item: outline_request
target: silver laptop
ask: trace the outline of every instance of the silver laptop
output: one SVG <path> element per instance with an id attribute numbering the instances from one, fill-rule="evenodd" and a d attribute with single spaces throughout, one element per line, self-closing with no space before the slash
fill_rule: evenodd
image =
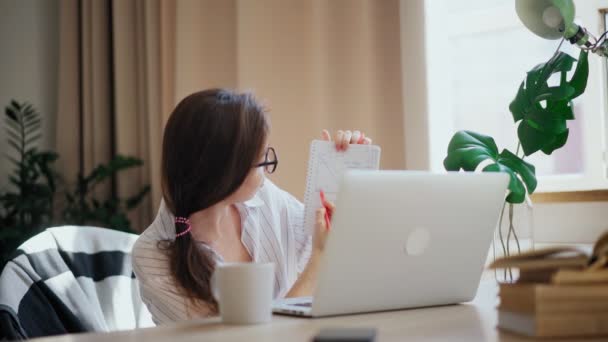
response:
<path id="1" fill-rule="evenodd" d="M 474 299 L 493 236 L 505 198 L 509 177 L 503 173 L 456 173 L 438 174 L 404 171 L 350 171 L 344 174 L 336 202 L 336 210 L 332 219 L 332 231 L 328 238 L 318 274 L 316 289 L 312 297 L 283 299 L 274 302 L 274 312 L 309 317 L 316 317 L 461 303 Z"/>

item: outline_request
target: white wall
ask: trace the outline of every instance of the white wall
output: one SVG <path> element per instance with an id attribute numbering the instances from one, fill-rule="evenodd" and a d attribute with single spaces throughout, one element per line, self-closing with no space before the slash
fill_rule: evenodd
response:
<path id="1" fill-rule="evenodd" d="M 4 109 L 11 99 L 31 102 L 43 116 L 43 137 L 40 144 L 42 148 L 52 148 L 54 144 L 54 124 L 56 113 L 56 94 L 59 36 L 59 0 L 0 0 L 0 106 L 1 110 L 0 127 L 0 189 L 4 190 L 7 183 L 7 174 L 11 168 L 5 157 L 8 147 L 6 142 Z"/>

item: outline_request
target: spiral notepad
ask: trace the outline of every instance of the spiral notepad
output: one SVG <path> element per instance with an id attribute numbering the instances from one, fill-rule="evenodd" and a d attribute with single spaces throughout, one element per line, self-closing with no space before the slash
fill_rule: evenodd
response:
<path id="1" fill-rule="evenodd" d="M 341 177 L 344 172 L 349 169 L 357 169 L 378 170 L 379 166 L 381 150 L 379 146 L 373 145 L 350 145 L 347 151 L 337 151 L 334 142 L 315 140 L 311 143 L 304 200 L 305 209 L 304 220 L 304 226 L 308 232 L 313 232 L 315 216 L 315 210 L 321 206 L 319 191 L 323 190 L 326 196 L 329 201 L 335 202 Z"/>

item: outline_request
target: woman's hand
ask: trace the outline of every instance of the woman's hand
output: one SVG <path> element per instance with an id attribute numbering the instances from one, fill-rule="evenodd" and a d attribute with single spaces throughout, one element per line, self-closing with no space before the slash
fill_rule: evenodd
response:
<path id="1" fill-rule="evenodd" d="M 368 144 L 368 145 L 372 143 L 372 139 L 365 136 L 365 133 L 357 130 L 352 131 L 348 130 L 345 131 L 341 130 L 337 130 L 334 136 L 334 140 L 338 151 L 346 151 L 350 143 L 351 144 Z M 328 130 L 324 129 L 322 132 L 322 140 L 328 141 L 332 141 L 331 135 Z"/>
<path id="2" fill-rule="evenodd" d="M 293 297 L 310 296 L 313 294 L 315 286 L 321 257 L 324 252 L 325 245 L 329 232 L 330 228 L 325 217 L 326 214 L 332 215 L 335 208 L 332 202 L 326 201 L 322 202 L 323 207 L 316 210 L 316 216 L 313 237 L 313 245 L 311 254 L 308 262 L 305 268 L 296 281 L 290 290 L 286 295 L 286 297 Z"/>
<path id="3" fill-rule="evenodd" d="M 313 237 L 313 255 L 320 255 L 324 251 L 325 245 L 330 229 L 329 219 L 326 219 L 326 217 L 331 218 L 333 214 L 335 208 L 334 204 L 326 200 L 322 203 L 323 207 L 317 209 L 316 214 Z"/>

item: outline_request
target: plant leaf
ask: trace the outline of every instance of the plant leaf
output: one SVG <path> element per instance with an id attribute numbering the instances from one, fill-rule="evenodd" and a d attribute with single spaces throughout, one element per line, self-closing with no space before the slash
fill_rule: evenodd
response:
<path id="1" fill-rule="evenodd" d="M 509 108 L 515 122 L 519 122 L 518 133 L 519 140 L 526 156 L 530 155 L 540 150 L 546 153 L 552 153 L 555 149 L 563 146 L 567 139 L 568 135 L 564 133 L 567 129 L 566 120 L 574 120 L 571 101 L 584 92 L 588 77 L 588 55 L 586 51 L 581 51 L 573 77 L 568 82 L 566 73 L 570 70 L 576 60 L 567 54 L 562 52 L 558 53 L 545 63 L 541 63 L 528 72 L 525 81 L 521 83 L 514 100 L 510 103 Z M 555 73 L 560 73 L 560 82 L 558 86 L 549 87 L 548 82 L 550 76 Z M 546 101 L 546 106 L 541 105 L 541 101 Z"/>
<path id="2" fill-rule="evenodd" d="M 565 85 L 561 87 L 551 87 L 547 88 L 546 92 L 538 95 L 534 98 L 534 102 L 540 102 L 544 100 L 558 101 L 570 98 L 572 98 L 572 96 L 575 92 L 575 89 L 569 85 Z"/>
<path id="3" fill-rule="evenodd" d="M 20 103 L 15 100 L 11 100 L 10 105 L 10 106 L 15 108 L 17 111 L 21 111 L 21 109 L 22 105 Z"/>
<path id="4" fill-rule="evenodd" d="M 551 134 L 552 136 L 563 133 L 567 128 L 566 120 L 556 115 L 552 116 L 547 116 L 544 112 L 540 111 L 531 111 L 528 116 L 527 120 L 522 120 L 522 123 L 525 122 L 532 127 L 537 130 L 542 132 Z"/>
<path id="5" fill-rule="evenodd" d="M 145 185 L 140 191 L 140 192 L 126 200 L 126 208 L 129 210 L 134 209 L 145 197 L 150 191 L 150 185 Z"/>
<path id="6" fill-rule="evenodd" d="M 19 167 L 21 164 L 22 163 L 15 158 L 11 156 L 7 155 L 5 155 L 5 156 L 14 166 Z"/>
<path id="7" fill-rule="evenodd" d="M 33 126 L 37 125 L 39 127 L 42 121 L 40 118 L 35 118 L 37 119 L 28 122 L 23 126 L 27 129 L 31 129 Z"/>
<path id="8" fill-rule="evenodd" d="M 18 122 L 18 118 L 17 115 L 18 109 L 17 109 L 13 106 L 7 106 L 5 109 L 5 113 L 8 119 L 14 122 Z"/>
<path id="9" fill-rule="evenodd" d="M 498 158 L 498 149 L 493 138 L 470 131 L 458 131 L 452 138 L 448 147 L 448 155 L 444 160 L 444 167 L 449 171 L 456 171 L 462 169 L 466 171 L 474 171 L 481 162 L 489 158 L 494 160 Z"/>
<path id="10" fill-rule="evenodd" d="M 21 137 L 18 134 L 11 130 L 6 130 L 7 133 L 10 139 L 16 143 L 19 143 L 21 141 Z"/>
<path id="11" fill-rule="evenodd" d="M 7 123 L 7 129 L 11 129 L 20 134 L 21 130 L 20 122 L 17 120 L 8 119 L 4 121 Z"/>
<path id="12" fill-rule="evenodd" d="M 570 80 L 569 84 L 575 91 L 573 95 L 572 94 L 572 99 L 577 97 L 581 95 L 585 91 L 587 83 L 589 71 L 588 58 L 588 51 L 581 50 L 576 68 L 574 74 Z"/>
<path id="13" fill-rule="evenodd" d="M 521 82 L 520 86 L 516 95 L 516 98 L 510 103 L 509 108 L 513 116 L 515 122 L 516 122 L 524 118 L 523 114 L 526 109 L 527 103 L 528 103 L 524 89 L 525 82 Z"/>
<path id="14" fill-rule="evenodd" d="M 120 155 L 117 155 L 105 165 L 103 164 L 99 165 L 85 178 L 85 182 L 91 186 L 100 182 L 108 178 L 121 171 L 135 167 L 141 166 L 143 163 L 140 159 L 132 157 L 128 157 Z"/>
<path id="15" fill-rule="evenodd" d="M 520 203 L 524 201 L 527 192 L 531 194 L 536 189 L 537 183 L 534 166 L 526 162 L 509 151 L 505 149 L 498 155 L 498 149 L 494 141 L 491 137 L 468 131 L 459 131 L 452 138 L 448 147 L 448 154 L 444 161 L 444 167 L 449 171 L 457 171 L 461 170 L 470 171 L 474 171 L 481 162 L 490 159 L 493 163 L 486 166 L 482 171 L 487 172 L 504 172 L 508 174 L 510 178 L 509 187 L 510 193 L 505 200 L 510 203 Z"/>
<path id="16" fill-rule="evenodd" d="M 505 148 L 501 153 L 498 162 L 503 165 L 516 172 L 521 178 L 526 186 L 527 191 L 531 194 L 536 190 L 537 184 L 537 180 L 535 174 L 535 167 L 531 164 L 526 162 Z"/>
<path id="17" fill-rule="evenodd" d="M 537 124 L 532 120 L 523 120 L 518 127 L 518 137 L 525 155 L 528 156 L 540 150 L 552 140 L 551 134 L 546 133 L 542 132 L 540 128 L 541 126 Z"/>
<path id="18" fill-rule="evenodd" d="M 547 110 L 557 117 L 561 118 L 565 120 L 571 120 L 575 119 L 572 107 L 572 101 L 558 101 L 554 102 L 548 102 Z"/>
<path id="19" fill-rule="evenodd" d="M 7 142 L 15 151 L 20 152 L 21 150 L 21 146 L 20 146 L 15 142 L 11 140 L 8 140 Z"/>
<path id="20" fill-rule="evenodd" d="M 567 141 L 568 136 L 569 134 L 569 130 L 567 129 L 566 131 L 562 133 L 555 136 L 551 141 L 551 142 L 545 145 L 542 150 L 545 154 L 550 155 L 552 154 L 552 152 L 564 146 Z"/>
<path id="21" fill-rule="evenodd" d="M 28 146 L 33 143 L 39 140 L 42 136 L 42 134 L 36 134 L 36 135 L 28 137 L 25 142 L 26 146 Z"/>
<path id="22" fill-rule="evenodd" d="M 39 116 L 39 114 L 36 110 L 32 105 L 28 103 L 24 103 L 24 105 L 22 111 L 26 120 L 26 121 L 31 120 Z"/>
<path id="23" fill-rule="evenodd" d="M 53 152 L 42 152 L 35 155 L 36 162 L 41 174 L 45 177 L 46 182 L 50 190 L 54 193 L 56 188 L 55 179 L 57 178 L 55 173 L 52 168 L 51 164 L 58 159 L 58 155 Z"/>

